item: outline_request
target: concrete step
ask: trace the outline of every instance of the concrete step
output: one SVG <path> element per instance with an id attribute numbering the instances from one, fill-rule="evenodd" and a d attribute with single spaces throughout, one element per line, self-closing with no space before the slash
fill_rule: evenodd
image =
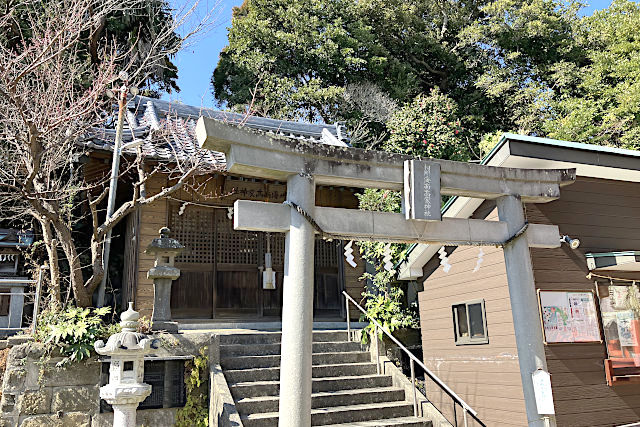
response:
<path id="1" fill-rule="evenodd" d="M 398 418 L 379 420 L 375 420 L 355 422 L 351 422 L 338 424 L 326 425 L 326 427 L 401 427 L 399 426 L 408 427 L 432 427 L 433 425 L 432 421 L 426 420 L 422 418 L 412 417 L 401 417 L 403 418 Z"/>
<path id="2" fill-rule="evenodd" d="M 225 358 L 221 360 L 221 366 L 225 369 L 240 369 L 259 368 L 280 367 L 280 355 L 260 355 L 258 356 L 237 356 L 229 358 Z M 317 353 L 313 354 L 313 365 L 329 364 L 346 363 L 369 362 L 371 358 L 370 353 L 366 352 L 335 352 L 333 353 Z"/>
<path id="3" fill-rule="evenodd" d="M 373 403 L 313 409 L 312 410 L 312 426 L 346 423 L 352 423 L 365 421 L 390 419 L 402 417 L 409 417 L 413 415 L 413 407 L 409 402 L 402 401 L 398 402 Z M 246 415 L 241 415 L 242 422 L 245 427 L 265 427 L 278 426 L 278 412 L 269 412 Z"/>
<path id="4" fill-rule="evenodd" d="M 382 375 L 372 374 L 374 375 L 367 375 L 343 377 L 332 377 L 314 378 L 312 382 L 312 388 L 313 392 L 333 391 L 342 390 L 350 390 L 379 387 L 390 387 L 393 382 L 391 377 Z M 253 381 L 233 383 L 229 384 L 232 395 L 237 400 L 248 397 L 267 396 L 277 396 L 279 392 L 279 380 L 271 380 L 269 381 Z"/>
<path id="5" fill-rule="evenodd" d="M 281 342 L 281 332 L 251 332 L 249 333 L 240 333 L 224 335 L 220 335 L 220 342 L 222 345 L 235 344 L 256 344 L 279 343 Z M 334 331 L 329 330 L 325 331 L 313 331 L 313 342 L 342 341 L 347 341 L 347 331 Z"/>
<path id="6" fill-rule="evenodd" d="M 376 403 L 400 401 L 404 400 L 404 390 L 393 387 L 387 387 L 383 388 L 370 388 L 351 390 L 328 391 L 313 393 L 312 398 L 312 408 L 323 408 L 337 406 L 355 405 L 369 403 Z M 272 412 L 278 412 L 279 396 L 261 396 L 259 397 L 247 397 L 236 401 L 236 407 L 241 414 Z"/>
<path id="7" fill-rule="evenodd" d="M 236 344 L 220 345 L 220 352 L 221 358 L 229 358 L 235 356 L 273 355 L 280 355 L 280 343 L 267 343 L 265 344 Z M 359 342 L 338 341 L 336 342 L 313 342 L 313 353 L 347 352 L 363 351 L 363 347 Z"/>
<path id="8" fill-rule="evenodd" d="M 282 331 L 282 322 L 259 321 L 255 322 L 247 321 L 235 321 L 231 320 L 225 321 L 205 321 L 197 319 L 179 319 L 179 331 L 189 332 L 194 331 L 218 333 L 225 330 L 238 330 L 275 331 Z M 317 321 L 313 323 L 313 330 L 347 330 L 347 323 L 343 321 Z M 368 326 L 368 322 L 355 322 L 351 321 L 350 325 L 352 329 L 362 329 Z"/>
<path id="9" fill-rule="evenodd" d="M 320 365 L 312 366 L 313 378 L 344 376 L 355 376 L 371 374 L 375 374 L 377 370 L 375 363 L 368 362 L 366 363 L 356 363 L 340 364 Z M 223 370 L 228 383 L 233 383 L 253 381 L 269 381 L 278 380 L 280 376 L 280 367 L 273 367 L 271 368 L 261 368 L 233 370 Z"/>

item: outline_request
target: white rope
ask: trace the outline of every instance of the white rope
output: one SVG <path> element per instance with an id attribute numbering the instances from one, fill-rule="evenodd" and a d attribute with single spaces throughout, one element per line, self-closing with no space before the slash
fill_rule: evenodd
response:
<path id="1" fill-rule="evenodd" d="M 610 276 L 601 275 L 593 273 L 589 273 L 586 277 L 587 279 L 591 279 L 594 277 L 605 279 L 609 281 L 609 282 L 616 281 L 631 282 L 632 285 L 640 281 L 640 280 L 636 279 L 618 278 Z"/>

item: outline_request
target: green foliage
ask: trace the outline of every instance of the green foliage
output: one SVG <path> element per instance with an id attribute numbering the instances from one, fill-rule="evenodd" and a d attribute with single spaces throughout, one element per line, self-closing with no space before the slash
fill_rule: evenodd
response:
<path id="1" fill-rule="evenodd" d="M 385 60 L 377 55 L 378 48 L 367 25 L 358 17 L 356 4 L 348 0 L 306 0 L 293 2 L 286 0 L 252 0 L 235 9 L 229 34 L 229 45 L 223 51 L 212 79 L 214 92 L 217 99 L 231 106 L 243 106 L 249 104 L 255 93 L 254 108 L 273 117 L 314 120 L 320 118 L 327 120 L 335 116 L 337 104 L 347 83 L 362 79 L 360 71 L 371 68 L 374 63 L 382 64 Z"/>
<path id="2" fill-rule="evenodd" d="M 57 348 L 65 357 L 58 365 L 60 366 L 82 360 L 91 356 L 94 348 L 95 341 L 106 338 L 120 330 L 120 326 L 116 324 L 105 324 L 104 317 L 111 312 L 110 306 L 96 309 L 71 307 L 61 312 L 49 311 L 42 313 L 38 320 L 38 325 L 34 339 L 47 345 L 48 353 Z"/>
<path id="3" fill-rule="evenodd" d="M 362 241 L 358 243 L 364 259 L 375 266 L 375 273 L 365 273 L 360 280 L 368 280 L 372 283 L 363 294 L 367 314 L 376 320 L 390 333 L 399 328 L 418 327 L 417 315 L 404 307 L 402 290 L 394 282 L 396 270 L 387 271 L 384 267 L 382 259 L 388 245 L 393 264 L 404 258 L 408 246 L 403 244 L 389 244 L 381 242 Z M 401 203 L 401 193 L 387 190 L 366 189 L 363 193 L 358 195 L 360 209 L 389 212 L 399 212 Z M 370 331 L 375 330 L 375 325 L 371 321 L 362 334 L 363 343 L 367 344 Z M 360 321 L 369 320 L 363 314 Z M 380 336 L 384 333 L 379 330 Z"/>
<path id="4" fill-rule="evenodd" d="M 481 157 L 488 149 L 476 145 L 493 141 L 495 133 L 505 129 L 554 138 L 637 149 L 640 144 L 640 81 L 640 4 L 627 0 L 615 0 L 610 7 L 581 18 L 579 0 L 483 0 L 475 2 L 435 2 L 424 0 L 365 0 L 357 2 L 342 0 L 314 0 L 286 1 L 248 0 L 235 10 L 228 42 L 211 81 L 218 101 L 234 108 L 244 108 L 253 101 L 255 113 L 283 118 L 332 121 L 345 120 L 353 129 L 360 120 L 368 121 L 369 134 L 379 135 L 382 144 L 375 140 L 374 147 L 403 153 L 460 160 Z M 387 118 L 372 120 L 372 105 L 353 103 L 348 88 L 369 85 L 401 107 Z M 448 127 L 439 126 L 429 111 L 437 112 Z"/>
<path id="5" fill-rule="evenodd" d="M 400 212 L 401 204 L 401 193 L 389 190 L 369 189 L 365 189 L 362 194 L 357 194 L 360 209 L 364 210 L 388 212 Z M 381 262 L 385 248 L 387 244 L 383 242 L 359 241 L 358 245 L 363 256 L 367 261 L 383 272 Z M 394 260 L 398 261 L 403 258 L 407 245 L 401 244 L 390 244 L 390 250 Z"/>
<path id="6" fill-rule="evenodd" d="M 209 425 L 209 369 L 207 353 L 207 346 L 200 351 L 200 356 L 195 357 L 193 360 L 187 362 L 185 368 L 185 382 L 187 397 L 186 403 L 184 407 L 179 409 L 176 414 L 176 427 L 205 427 Z"/>
<path id="7" fill-rule="evenodd" d="M 365 308 L 368 315 L 382 325 L 383 329 L 390 333 L 400 328 L 419 328 L 419 321 L 416 313 L 404 307 L 403 300 L 403 291 L 398 287 L 390 284 L 396 272 L 379 271 L 374 276 L 366 272 L 363 278 L 372 280 L 372 288 L 363 293 L 365 300 Z M 362 336 L 362 342 L 367 345 L 370 334 L 377 329 L 374 323 L 371 321 L 363 331 Z M 368 320 L 364 313 L 359 320 L 363 321 Z M 382 338 L 384 331 L 378 330 L 379 337 Z"/>
<path id="8" fill-rule="evenodd" d="M 562 68 L 558 67 L 554 76 L 557 83 L 556 95 L 552 104 L 552 119 L 545 123 L 544 130 L 549 137 L 574 141 L 636 149 L 640 149 L 640 35 L 640 4 L 626 0 L 615 0 L 609 8 L 595 12 L 592 16 L 583 18 L 577 31 L 576 40 L 587 56 L 585 63 L 563 64 Z"/>
<path id="9" fill-rule="evenodd" d="M 100 43 L 105 45 L 130 46 L 134 50 L 144 52 L 151 43 L 160 43 L 158 51 L 170 51 L 175 46 L 180 44 L 181 37 L 178 33 L 173 32 L 163 39 L 159 41 L 157 35 L 174 25 L 173 12 L 171 2 L 164 0 L 146 0 L 137 4 L 135 8 L 130 8 L 118 11 L 108 18 L 105 24 L 104 31 L 101 35 Z M 178 75 L 177 66 L 172 62 L 174 54 L 164 56 L 163 60 L 151 69 L 144 83 L 144 95 L 158 97 L 163 93 L 169 93 L 174 90 L 179 91 L 177 83 Z M 135 66 L 141 66 L 145 55 L 140 55 L 136 60 Z M 100 62 L 101 58 L 92 58 L 92 63 Z"/>
<path id="10" fill-rule="evenodd" d="M 421 94 L 405 105 L 392 116 L 387 125 L 391 135 L 382 146 L 385 151 L 406 154 L 416 157 L 428 157 L 464 161 L 471 157 L 465 141 L 466 133 L 457 114 L 457 105 L 447 96 L 438 89 L 432 89 L 428 95 Z"/>
<path id="11" fill-rule="evenodd" d="M 229 34 L 229 45 L 224 49 L 212 78 L 213 91 L 219 102 L 241 109 L 251 104 L 257 113 L 282 118 L 332 121 L 358 119 L 369 115 L 369 111 L 363 111 L 346 101 L 344 96 L 347 86 L 360 83 L 373 84 L 393 99 L 402 102 L 410 102 L 416 95 L 436 87 L 466 99 L 464 115 L 473 114 L 478 118 L 489 103 L 482 101 L 483 95 L 471 83 L 466 58 L 476 58 L 477 47 L 469 45 L 455 51 L 451 48 L 457 44 L 457 34 L 471 16 L 481 16 L 477 6 L 454 2 L 439 4 L 425 0 L 407 2 L 403 0 L 390 1 L 370 0 L 358 2 L 343 0 L 302 0 L 298 1 L 246 0 L 241 7 L 235 9 Z M 485 131 L 487 119 L 472 121 Z"/>
<path id="12" fill-rule="evenodd" d="M 460 34 L 460 42 L 465 45 L 481 46 L 479 61 L 486 65 L 474 83 L 495 102 L 499 102 L 501 125 L 493 127 L 490 132 L 502 129 L 516 129 L 521 133 L 539 133 L 543 122 L 547 119 L 550 100 L 553 96 L 553 89 L 556 82 L 553 76 L 562 63 L 582 63 L 585 59 L 584 51 L 575 41 L 574 33 L 580 22 L 578 12 L 582 5 L 578 1 L 550 0 L 495 0 L 487 2 L 481 7 L 484 17 L 470 24 Z"/>
<path id="13" fill-rule="evenodd" d="M 416 151 L 421 155 L 464 160 L 481 157 L 476 148 L 483 135 L 505 129 L 542 134 L 542 125 L 551 115 L 550 105 L 559 84 L 571 84 L 571 71 L 588 63 L 584 45 L 577 43 L 575 34 L 581 23 L 578 2 L 557 0 L 483 0 L 472 2 L 435 2 L 428 0 L 366 0 L 355 2 L 343 0 L 310 0 L 288 1 L 246 0 L 240 8 L 236 8 L 229 32 L 229 45 L 225 48 L 212 78 L 213 91 L 218 101 L 233 108 L 243 109 L 252 104 L 254 113 L 282 118 L 331 121 L 344 120 L 351 129 L 359 127 L 362 121 L 367 122 L 368 131 L 386 142 L 384 149 L 401 146 L 401 152 Z M 372 119 L 372 105 L 350 102 L 349 88 L 371 84 L 392 101 L 404 106 L 391 123 Z M 442 130 L 424 114 L 428 108 L 436 108 L 451 126 Z M 433 135 L 443 135 L 448 144 L 442 145 Z M 378 141 L 373 138 L 367 144 L 379 148 Z M 451 110 L 438 110 L 448 104 Z M 452 130 L 456 138 L 449 138 Z M 418 147 L 425 140 L 426 146 Z"/>

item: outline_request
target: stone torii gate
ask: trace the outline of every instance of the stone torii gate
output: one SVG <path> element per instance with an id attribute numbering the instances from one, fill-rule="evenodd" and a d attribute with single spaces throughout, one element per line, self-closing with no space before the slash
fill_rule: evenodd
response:
<path id="1" fill-rule="evenodd" d="M 234 206 L 234 229 L 286 233 L 283 293 L 279 412 L 281 427 L 307 427 L 311 425 L 314 238 L 316 230 L 307 218 L 312 218 L 324 232 L 344 239 L 455 245 L 487 245 L 504 244 L 504 253 L 527 416 L 530 426 L 544 426 L 546 421 L 537 411 L 531 374 L 539 369 L 547 370 L 529 247 L 555 248 L 561 246 L 558 226 L 525 223 L 523 202 L 544 203 L 560 198 L 560 187 L 575 182 L 575 169 L 543 170 L 504 168 L 442 160 L 419 160 L 405 156 L 275 137 L 240 128 L 201 116 L 197 124 L 196 133 L 201 147 L 225 153 L 228 170 L 233 173 L 287 182 L 287 202 L 282 204 L 237 200 Z M 315 185 L 403 190 L 405 214 L 376 212 L 315 206 Z M 440 218 L 441 195 L 454 195 L 496 200 L 500 221 Z"/>

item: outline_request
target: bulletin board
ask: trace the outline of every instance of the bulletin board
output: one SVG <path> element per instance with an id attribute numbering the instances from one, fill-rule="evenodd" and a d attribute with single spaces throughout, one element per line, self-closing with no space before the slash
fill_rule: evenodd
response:
<path id="1" fill-rule="evenodd" d="M 573 343 L 602 342 L 599 322 L 593 291 L 552 291 L 538 290 L 539 304 L 545 344 L 558 343 Z"/>

